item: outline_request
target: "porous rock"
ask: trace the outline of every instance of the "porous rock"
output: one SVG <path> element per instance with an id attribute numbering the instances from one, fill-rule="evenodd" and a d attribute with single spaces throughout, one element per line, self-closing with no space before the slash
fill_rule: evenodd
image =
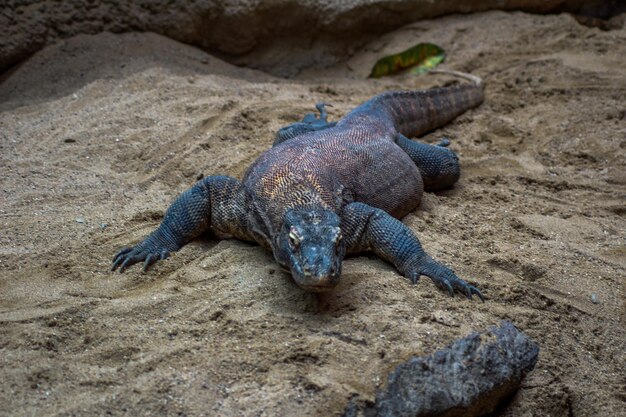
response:
<path id="1" fill-rule="evenodd" d="M 441 416 L 449 417 L 460 416 L 480 416 L 493 412 L 500 403 L 511 396 L 519 387 L 522 380 L 534 367 L 538 358 L 539 346 L 509 322 L 505 321 L 498 327 L 493 327 L 484 333 L 473 333 L 427 356 L 414 357 L 401 364 L 389 375 L 386 387 L 378 392 L 374 404 L 359 403 L 357 399 L 353 399 L 345 408 L 344 417 L 408 417 Z"/>

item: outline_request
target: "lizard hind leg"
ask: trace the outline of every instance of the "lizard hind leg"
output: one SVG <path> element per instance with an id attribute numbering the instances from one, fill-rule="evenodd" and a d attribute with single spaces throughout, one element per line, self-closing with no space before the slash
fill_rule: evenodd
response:
<path id="1" fill-rule="evenodd" d="M 324 106 L 330 106 L 332 105 L 322 102 L 316 104 L 316 108 L 319 112 L 319 116 L 313 113 L 306 114 L 302 120 L 302 121 L 293 123 L 283 127 L 277 133 L 273 146 L 274 146 L 306 133 L 322 130 L 335 126 L 337 122 L 327 122 L 328 115 Z"/>
<path id="2" fill-rule="evenodd" d="M 396 144 L 409 155 L 418 168 L 424 182 L 424 187 L 425 191 L 435 191 L 451 187 L 460 178 L 460 167 L 459 160 L 455 152 L 447 148 L 451 141 L 445 138 L 436 145 L 432 145 L 410 140 L 399 132 L 396 137 Z"/>

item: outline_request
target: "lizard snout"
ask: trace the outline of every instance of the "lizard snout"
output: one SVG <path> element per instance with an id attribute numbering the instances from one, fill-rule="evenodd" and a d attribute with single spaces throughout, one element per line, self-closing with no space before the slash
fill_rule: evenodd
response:
<path id="1" fill-rule="evenodd" d="M 319 292 L 334 288 L 338 283 L 340 276 L 340 261 L 331 253 L 321 253 L 320 248 L 309 248 L 309 250 L 304 251 L 301 263 L 301 268 L 292 268 L 292 275 L 297 284 L 303 288 L 310 291 Z"/>

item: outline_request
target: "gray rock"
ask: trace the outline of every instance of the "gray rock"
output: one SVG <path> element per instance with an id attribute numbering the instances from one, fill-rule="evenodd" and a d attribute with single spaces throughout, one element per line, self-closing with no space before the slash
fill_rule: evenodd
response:
<path id="1" fill-rule="evenodd" d="M 344 412 L 345 417 L 363 416 L 367 417 L 468 416 L 480 416 L 493 412 L 500 403 L 511 396 L 519 387 L 522 379 L 535 367 L 540 347 L 509 322 L 504 321 L 500 327 L 493 327 L 483 334 L 473 333 L 428 356 L 414 357 L 398 366 L 388 377 L 386 388 L 378 392 L 374 404 L 364 404 L 355 399 L 349 403 Z"/>
<path id="2" fill-rule="evenodd" d="M 381 34 L 413 21 L 453 13 L 465 13 L 495 9 L 537 12 L 580 11 L 592 12 L 604 4 L 603 0 L 475 0 L 459 2 L 452 0 L 350 0 L 343 1 L 323 0 L 272 0 L 262 1 L 240 0 L 188 0 L 184 1 L 156 0 L 137 2 L 78 0 L 61 2 L 54 0 L 4 0 L 0 14 L 0 27 L 4 29 L 0 42 L 0 72 L 20 62 L 41 48 L 58 40 L 81 34 L 94 34 L 106 31 L 115 32 L 144 31 L 154 32 L 201 48 L 207 51 L 239 56 L 265 50 L 253 57 L 258 66 L 271 72 L 277 54 L 287 43 L 301 46 L 301 56 L 290 56 L 288 62 L 293 63 L 292 73 L 306 66 L 322 65 Z M 317 45 L 315 54 L 310 52 L 313 40 Z"/>

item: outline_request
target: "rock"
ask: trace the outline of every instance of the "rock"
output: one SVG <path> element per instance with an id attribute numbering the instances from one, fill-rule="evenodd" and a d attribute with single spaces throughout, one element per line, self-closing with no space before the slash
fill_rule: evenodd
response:
<path id="1" fill-rule="evenodd" d="M 183 1 L 155 0 L 148 2 L 98 2 L 91 0 L 60 2 L 52 0 L 5 0 L 0 18 L 3 35 L 0 39 L 0 72 L 18 63 L 48 44 L 79 34 L 94 34 L 106 31 L 117 32 L 141 31 L 158 33 L 182 42 L 197 46 L 207 51 L 239 56 L 251 53 L 251 60 L 242 59 L 241 63 L 253 64 L 272 73 L 273 63 L 284 58 L 293 65 L 287 72 L 294 73 L 303 67 L 330 64 L 353 48 L 383 33 L 413 21 L 451 13 L 465 13 L 495 9 L 537 12 L 552 12 L 565 11 L 590 13 L 601 8 L 603 1 L 597 0 L 480 0 L 461 2 L 450 0 L 353 0 L 338 2 L 330 0 L 272 0 L 264 1 L 230 0 L 223 1 L 211 0 Z M 285 43 L 301 47 L 298 56 L 283 57 Z M 316 45 L 312 53 L 312 42 Z"/>
<path id="2" fill-rule="evenodd" d="M 473 333 L 430 355 L 412 358 L 398 366 L 388 377 L 387 387 L 377 393 L 375 404 L 361 404 L 355 399 L 351 400 L 344 412 L 344 417 L 367 417 L 472 416 L 480 416 L 493 412 L 500 403 L 511 396 L 519 387 L 522 379 L 535 367 L 540 347 L 509 322 L 505 321 L 499 327 L 493 327 L 483 334 Z"/>

